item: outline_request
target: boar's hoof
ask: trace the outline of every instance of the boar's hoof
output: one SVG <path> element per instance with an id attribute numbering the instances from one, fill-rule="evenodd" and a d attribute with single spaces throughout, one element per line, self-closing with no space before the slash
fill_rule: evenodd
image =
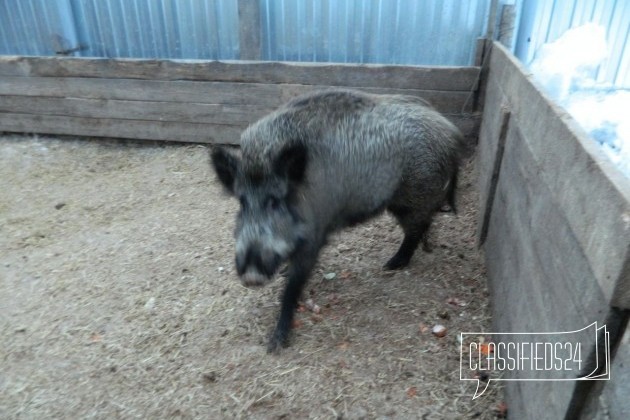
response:
<path id="1" fill-rule="evenodd" d="M 278 331 L 274 331 L 268 343 L 267 348 L 267 354 L 278 354 L 282 348 L 286 348 L 288 345 L 288 338 L 287 334 L 284 334 Z"/>
<path id="2" fill-rule="evenodd" d="M 405 256 L 397 254 L 396 254 L 385 264 L 383 268 L 386 270 L 395 270 L 400 269 L 405 267 L 409 264 L 410 260 L 410 256 L 409 258 Z"/>
<path id="3" fill-rule="evenodd" d="M 253 271 L 248 271 L 240 277 L 241 284 L 246 287 L 251 288 L 256 288 L 264 286 L 272 280 L 266 276 Z"/>

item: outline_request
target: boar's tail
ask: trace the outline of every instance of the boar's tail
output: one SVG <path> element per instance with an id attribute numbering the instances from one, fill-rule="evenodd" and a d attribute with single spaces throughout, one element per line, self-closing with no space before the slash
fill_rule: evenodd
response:
<path id="1" fill-rule="evenodd" d="M 455 152 L 451 162 L 453 169 L 446 194 L 446 202 L 453 213 L 457 213 L 456 202 L 456 194 L 459 170 L 459 167 L 463 160 L 471 155 L 474 150 L 459 130 L 455 129 L 454 139 L 455 137 Z"/>
<path id="2" fill-rule="evenodd" d="M 457 213 L 455 201 L 456 190 L 458 177 L 458 168 L 456 165 L 450 180 L 446 197 L 447 203 L 450 207 L 453 213 Z"/>

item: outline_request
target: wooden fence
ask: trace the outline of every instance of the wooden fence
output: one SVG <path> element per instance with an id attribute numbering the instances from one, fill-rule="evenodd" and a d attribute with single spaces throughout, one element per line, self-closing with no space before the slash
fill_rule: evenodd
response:
<path id="1" fill-rule="evenodd" d="M 622 364 L 630 359 L 630 348 L 618 346 L 630 332 L 626 331 L 630 306 L 630 181 L 605 157 L 597 144 L 562 110 L 545 97 L 522 66 L 505 48 L 496 42 L 492 47 L 486 70 L 484 109 L 477 154 L 480 171 L 480 210 L 479 239 L 484 245 L 493 306 L 494 332 L 533 332 L 575 331 L 597 322 L 599 326 L 606 325 L 610 334 L 611 354 L 614 359 L 610 382 L 580 381 L 506 382 L 507 402 L 511 418 L 526 419 L 557 418 L 595 418 L 595 413 L 603 417 L 604 411 L 630 414 L 627 399 L 620 396 L 629 388 L 630 370 Z M 592 366 L 603 353 L 592 335 L 582 353 L 587 367 Z M 603 335 L 597 338 L 599 346 L 603 341 Z"/>
<path id="2" fill-rule="evenodd" d="M 495 330 L 509 332 L 572 331 L 596 322 L 608 325 L 613 353 L 611 382 L 508 382 L 506 388 L 511 418 L 585 418 L 605 412 L 625 415 L 627 408 L 628 372 L 629 348 L 618 344 L 628 340 L 628 312 L 630 305 L 630 183 L 602 155 L 594 142 L 561 110 L 551 103 L 537 88 L 521 65 L 500 44 L 494 44 L 482 70 L 478 67 L 434 67 L 201 61 L 81 59 L 70 58 L 0 57 L 0 131 L 198 142 L 238 143 L 242 129 L 292 97 L 308 91 L 338 86 L 379 93 L 400 93 L 423 97 L 445 114 L 474 142 L 481 119 L 476 106 L 483 104 L 483 123 L 479 134 L 478 164 L 480 176 L 480 242 L 484 245 L 493 304 Z M 584 356 L 591 361 L 598 353 L 593 341 Z M 479 48 L 478 66 L 484 49 Z"/>
<path id="3" fill-rule="evenodd" d="M 374 93 L 399 93 L 423 97 L 448 116 L 470 138 L 476 138 L 481 116 L 474 113 L 480 67 L 435 67 L 317 64 L 235 61 L 231 62 L 171 60 L 97 59 L 46 57 L 20 57 L 0 56 L 0 130 L 10 132 L 42 133 L 67 135 L 117 137 L 121 138 L 219 143 L 238 143 L 241 131 L 248 125 L 289 99 L 304 92 L 336 86 L 355 88 Z"/>

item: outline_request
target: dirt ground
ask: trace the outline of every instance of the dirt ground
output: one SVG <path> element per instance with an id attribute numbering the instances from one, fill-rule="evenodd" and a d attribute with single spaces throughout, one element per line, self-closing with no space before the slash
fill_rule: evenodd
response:
<path id="1" fill-rule="evenodd" d="M 307 308 L 300 311 L 291 346 L 278 355 L 267 355 L 264 348 L 278 311 L 282 279 L 263 289 L 250 290 L 239 285 L 233 265 L 233 221 L 237 202 L 223 194 L 212 173 L 205 146 L 126 142 L 107 140 L 8 136 L 0 137 L 0 419 L 227 418 L 496 418 L 495 410 L 502 398 L 500 389 L 492 384 L 485 395 L 473 401 L 475 382 L 460 381 L 458 332 L 489 331 L 490 313 L 482 258 L 475 244 L 476 197 L 473 164 L 468 162 L 460 179 L 459 214 L 439 214 L 431 234 L 433 253 L 418 251 L 407 270 L 393 273 L 380 269 L 403 239 L 399 229 L 388 215 L 336 235 L 323 252 L 304 296 L 322 308 L 318 315 Z M 442 339 L 431 334 L 432 326 L 443 324 L 448 332 Z"/>

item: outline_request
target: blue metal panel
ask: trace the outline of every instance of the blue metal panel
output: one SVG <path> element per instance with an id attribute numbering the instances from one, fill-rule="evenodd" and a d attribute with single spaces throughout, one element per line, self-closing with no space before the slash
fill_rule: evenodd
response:
<path id="1" fill-rule="evenodd" d="M 490 0 L 472 0 L 468 1 L 448 0 L 423 1 L 415 0 L 260 0 L 263 32 L 262 48 L 264 60 L 315 61 L 447 65 L 470 65 L 473 61 L 476 38 L 484 35 Z"/>
<path id="2" fill-rule="evenodd" d="M 74 26 L 70 0 L 0 0 L 0 54 L 41 55 L 54 55 L 58 52 L 64 52 L 77 46 L 77 36 Z"/>
<path id="3" fill-rule="evenodd" d="M 281 60 L 443 65 L 467 65 L 472 63 L 476 38 L 484 34 L 491 0 L 432 0 L 251 0 L 260 2 L 261 11 L 263 60 Z M 238 13 L 237 0 L 0 0 L 0 54 L 51 55 L 59 52 L 83 56 L 159 58 L 238 59 Z M 607 36 L 611 52 L 608 61 L 599 69 L 598 80 L 630 88 L 630 2 L 619 0 L 504 0 L 499 3 L 517 3 L 520 17 L 514 53 L 528 64 L 540 46 L 556 39 L 567 29 L 589 22 L 597 23 L 607 28 Z M 72 53 L 73 49 L 80 46 L 82 50 Z"/>
<path id="4" fill-rule="evenodd" d="M 521 0 L 521 23 L 515 47 L 515 53 L 526 65 L 532 61 L 536 52 L 542 44 L 555 41 L 568 29 L 580 26 L 586 23 L 594 23 L 606 27 L 606 34 L 609 51 L 609 58 L 600 66 L 597 76 L 598 82 L 609 83 L 617 87 L 630 88 L 630 2 L 619 0 L 554 0 L 550 1 L 542 0 Z"/>
<path id="5" fill-rule="evenodd" d="M 68 51 L 80 45 L 81 50 L 71 55 L 105 57 L 170 58 L 203 59 L 238 59 L 238 21 L 237 0 L 0 0 L 0 54 L 53 55 L 59 51 Z"/>
<path id="6" fill-rule="evenodd" d="M 472 63 L 476 38 L 484 34 L 490 0 L 437 0 L 433 1 L 411 0 L 255 0 L 261 5 L 263 59 L 279 60 L 414 64 L 467 65 Z M 0 0 L 0 53 L 50 55 L 61 50 L 69 50 L 80 45 L 82 49 L 72 55 L 107 57 L 214 59 L 238 59 L 238 13 L 237 0 Z"/>
<path id="7" fill-rule="evenodd" d="M 238 16 L 236 0 L 70 0 L 76 17 L 80 40 L 88 48 L 80 52 L 82 56 L 151 58 L 220 59 L 238 59 Z"/>

